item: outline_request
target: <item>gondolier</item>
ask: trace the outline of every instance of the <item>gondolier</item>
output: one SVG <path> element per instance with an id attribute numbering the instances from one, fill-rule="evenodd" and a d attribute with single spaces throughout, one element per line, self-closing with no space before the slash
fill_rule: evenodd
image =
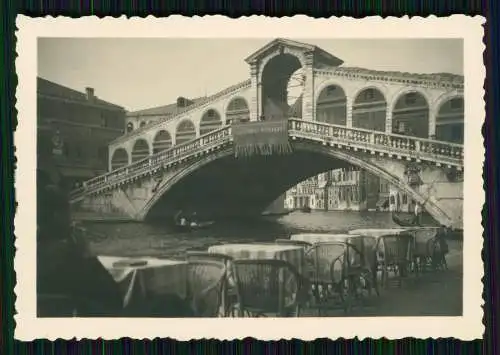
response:
<path id="1" fill-rule="evenodd" d="M 421 223 L 421 210 L 420 205 L 417 201 L 415 204 L 414 215 L 414 224 L 416 225 L 420 225 Z"/>

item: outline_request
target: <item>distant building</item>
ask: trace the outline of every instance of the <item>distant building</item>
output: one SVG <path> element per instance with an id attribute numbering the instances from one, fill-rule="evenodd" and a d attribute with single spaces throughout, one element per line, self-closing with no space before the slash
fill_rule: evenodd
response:
<path id="1" fill-rule="evenodd" d="M 376 210 L 380 198 L 379 191 L 380 179 L 363 170 L 349 169 L 337 169 L 319 174 L 298 184 L 293 188 L 287 191 L 285 201 L 286 208 L 292 209 L 307 206 L 317 210 L 350 210 L 355 211 Z"/>
<path id="2" fill-rule="evenodd" d="M 179 97 L 175 103 L 151 108 L 147 109 L 128 112 L 126 115 L 126 132 L 128 133 L 140 128 L 144 127 L 162 120 L 164 120 L 174 116 L 180 112 L 187 109 L 194 104 L 207 99 L 204 97 L 190 99 L 183 97 Z"/>
<path id="3" fill-rule="evenodd" d="M 389 211 L 390 205 L 390 183 L 385 180 L 381 179 L 380 178 L 379 185 L 379 198 L 377 203 L 376 208 L 379 211 Z"/>
<path id="4" fill-rule="evenodd" d="M 108 161 L 108 143 L 122 135 L 125 130 L 125 111 L 123 107 L 101 100 L 96 96 L 93 88 L 88 87 L 83 93 L 41 78 L 37 78 L 37 159 L 38 168 L 48 174 L 54 174 L 60 178 L 64 187 L 71 188 L 81 182 L 106 172 Z"/>
<path id="5" fill-rule="evenodd" d="M 392 211 L 404 212 L 413 213 L 415 208 L 415 202 L 409 195 L 402 191 L 398 190 L 395 186 L 391 185 L 390 188 L 390 196 L 389 200 L 390 204 L 389 210 Z"/>

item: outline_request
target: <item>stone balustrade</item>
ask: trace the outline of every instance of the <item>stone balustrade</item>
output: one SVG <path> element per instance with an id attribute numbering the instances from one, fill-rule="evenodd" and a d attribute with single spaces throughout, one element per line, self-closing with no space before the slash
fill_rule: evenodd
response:
<path id="1" fill-rule="evenodd" d="M 461 167 L 463 166 L 463 145 L 438 141 L 415 137 L 406 136 L 373 131 L 359 128 L 348 127 L 318 122 L 306 121 L 295 119 L 290 119 L 289 124 L 289 133 L 292 137 L 297 136 L 307 139 L 311 138 L 328 143 L 344 145 L 358 149 L 369 150 L 373 152 L 384 153 L 391 155 L 402 156 L 412 158 L 419 160 L 424 160 Z"/>
<path id="2" fill-rule="evenodd" d="M 463 168 L 463 145 L 426 139 L 379 132 L 358 128 L 348 127 L 291 118 L 289 122 L 289 135 L 293 138 L 300 138 L 313 140 L 329 144 L 334 144 L 351 148 L 369 151 L 373 154 L 377 153 L 402 158 L 410 158 L 419 161 L 423 160 L 441 164 L 445 164 Z M 172 163 L 200 153 L 205 150 L 225 144 L 231 140 L 231 126 L 226 126 L 217 130 L 210 132 L 191 141 L 170 148 L 133 163 L 87 181 L 82 187 L 73 191 L 71 195 L 72 201 L 88 193 L 96 192 L 110 186 L 123 183 L 165 167 Z"/>
<path id="3" fill-rule="evenodd" d="M 210 132 L 191 141 L 177 145 L 167 150 L 162 151 L 129 165 L 114 170 L 106 174 L 94 178 L 83 183 L 83 186 L 71 192 L 70 199 L 74 200 L 87 193 L 95 192 L 110 185 L 121 183 L 141 175 L 148 174 L 152 171 L 164 167 L 169 164 L 196 154 L 205 149 L 209 149 L 225 143 L 229 141 L 231 134 L 231 127 L 227 126 L 220 129 Z"/>

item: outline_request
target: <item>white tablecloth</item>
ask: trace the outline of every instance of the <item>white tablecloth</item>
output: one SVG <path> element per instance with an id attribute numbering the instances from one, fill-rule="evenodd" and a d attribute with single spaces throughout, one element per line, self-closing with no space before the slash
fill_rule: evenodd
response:
<path id="1" fill-rule="evenodd" d="M 411 228 L 389 228 L 387 229 L 358 229 L 349 231 L 349 234 L 368 236 L 372 236 L 373 237 L 378 238 L 385 235 L 392 235 L 410 231 L 413 229 Z"/>
<path id="2" fill-rule="evenodd" d="M 175 294 L 184 299 L 186 295 L 186 286 L 187 262 L 183 261 L 172 260 L 153 258 L 149 257 L 145 258 L 129 258 L 109 256 L 98 256 L 98 259 L 121 287 L 124 293 L 123 302 L 123 306 L 127 307 L 131 300 L 137 298 L 147 298 L 147 294 L 163 295 L 166 294 Z M 115 262 L 126 260 L 146 260 L 148 264 L 139 266 L 115 266 Z"/>
<path id="3" fill-rule="evenodd" d="M 218 245 L 209 247 L 208 252 L 211 253 L 216 253 L 228 255 L 236 259 L 274 259 L 283 260 L 293 265 L 299 273 L 302 273 L 304 266 L 304 248 L 300 246 L 286 245 L 262 244 L 227 244 L 223 245 Z"/>
<path id="4" fill-rule="evenodd" d="M 352 234 L 339 234 L 317 233 L 303 233 L 299 234 L 295 234 L 290 237 L 291 240 L 309 242 L 307 243 L 313 244 L 323 242 L 346 242 L 350 239 L 356 236 Z"/>

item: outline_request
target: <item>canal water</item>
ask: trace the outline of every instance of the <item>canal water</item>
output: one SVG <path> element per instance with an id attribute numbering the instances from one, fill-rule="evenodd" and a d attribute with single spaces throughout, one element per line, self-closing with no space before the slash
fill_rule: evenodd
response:
<path id="1" fill-rule="evenodd" d="M 360 212 L 314 211 L 310 214 L 297 211 L 285 216 L 277 217 L 270 216 L 247 220 L 219 222 L 206 229 L 189 232 L 178 232 L 169 227 L 167 222 L 150 224 L 130 222 L 112 223 L 95 222 L 85 224 L 92 253 L 96 255 L 131 256 L 159 256 L 183 257 L 184 252 L 188 249 L 206 249 L 208 246 L 221 243 L 272 241 L 278 238 L 286 238 L 290 233 L 311 232 L 344 232 L 348 230 L 362 228 L 391 228 L 396 226 L 392 221 L 390 213 L 382 212 Z"/>

